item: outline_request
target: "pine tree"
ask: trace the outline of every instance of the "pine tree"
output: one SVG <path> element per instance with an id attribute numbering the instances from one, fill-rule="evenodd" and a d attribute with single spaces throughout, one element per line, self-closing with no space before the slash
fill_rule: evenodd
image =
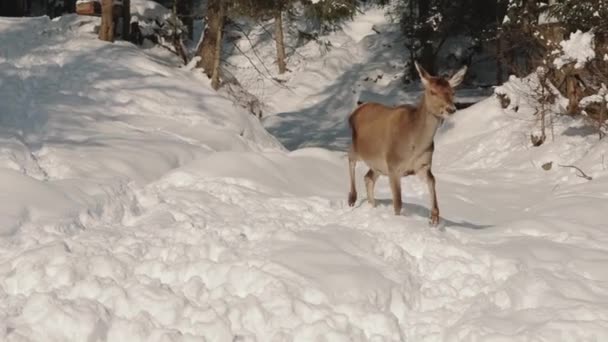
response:
<path id="1" fill-rule="evenodd" d="M 562 23 L 568 31 L 572 32 L 578 29 L 585 31 L 593 30 L 598 34 L 604 34 L 608 33 L 608 3 L 604 0 L 557 0 L 547 6 L 547 15 Z"/>

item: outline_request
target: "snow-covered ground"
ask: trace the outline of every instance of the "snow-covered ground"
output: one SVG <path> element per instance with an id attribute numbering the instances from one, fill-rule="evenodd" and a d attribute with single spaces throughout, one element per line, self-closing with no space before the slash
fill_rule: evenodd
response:
<path id="1" fill-rule="evenodd" d="M 392 55 L 368 48 L 378 43 L 369 23 L 383 21 L 372 11 L 345 30 L 344 49 L 334 48 L 328 55 L 304 60 L 287 82 L 292 91 L 271 91 L 266 100 L 280 112 L 270 129 L 286 147 L 317 146 L 287 151 L 255 118 L 211 90 L 206 79 L 193 71 L 176 68 L 178 61 L 157 48 L 141 50 L 121 41 L 111 44 L 98 41 L 92 31 L 98 19 L 67 16 L 52 22 L 46 19 L 0 19 L 0 233 L 0 340 L 15 341 L 595 341 L 608 340 L 608 233 L 606 225 L 608 202 L 607 139 L 600 143 L 584 122 L 556 117 L 554 137 L 538 148 L 530 147 L 531 117 L 524 105 L 516 112 L 502 110 L 493 96 L 458 113 L 439 130 L 434 166 L 442 220 L 439 229 L 429 228 L 427 186 L 414 178 L 404 179 L 404 216 L 393 216 L 387 179 L 378 180 L 379 208 L 370 208 L 362 198 L 353 209 L 346 205 L 347 169 L 343 148 L 343 121 L 360 94 L 350 88 L 373 69 L 370 60 L 385 68 Z M 369 93 L 393 101 L 397 87 L 382 80 Z M 575 164 L 593 178 L 590 182 L 558 164 Z M 364 167 L 359 165 L 357 186 L 362 194 Z M 290 131 L 280 118 L 292 121 Z M 540 166 L 552 161 L 550 171 Z"/>

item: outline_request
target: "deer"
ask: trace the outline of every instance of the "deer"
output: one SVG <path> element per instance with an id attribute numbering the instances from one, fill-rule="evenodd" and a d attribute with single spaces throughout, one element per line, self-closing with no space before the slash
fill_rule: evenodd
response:
<path id="1" fill-rule="evenodd" d="M 349 115 L 348 120 L 352 135 L 352 139 L 348 153 L 350 184 L 350 191 L 348 195 L 348 206 L 353 207 L 357 199 L 357 193 L 355 183 L 355 169 L 358 161 L 363 161 L 369 169 L 364 178 L 368 201 L 372 207 L 376 207 L 376 201 L 374 197 L 374 188 L 379 175 L 388 176 L 392 196 L 394 215 L 401 215 L 402 208 L 401 191 L 401 178 L 416 174 L 427 184 L 431 205 L 429 224 L 434 227 L 438 224 L 440 216 L 435 185 L 436 181 L 431 169 L 434 150 L 434 138 L 438 128 L 443 121 L 455 113 L 457 109 L 454 103 L 454 90 L 463 80 L 468 67 L 465 65 L 448 79 L 438 76 L 432 76 L 416 61 L 415 66 L 424 89 L 423 95 L 417 105 L 407 104 L 392 107 L 376 102 L 363 102 Z"/>

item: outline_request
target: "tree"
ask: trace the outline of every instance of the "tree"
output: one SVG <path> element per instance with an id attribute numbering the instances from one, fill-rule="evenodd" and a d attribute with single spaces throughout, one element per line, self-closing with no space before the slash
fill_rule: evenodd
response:
<path id="1" fill-rule="evenodd" d="M 275 15 L 275 37 L 277 53 L 277 62 L 278 66 L 279 74 L 285 73 L 287 69 L 286 66 L 286 57 L 284 40 L 283 27 L 283 18 L 282 20 L 283 12 L 280 10 L 276 10 Z"/>
<path id="2" fill-rule="evenodd" d="M 213 66 L 211 80 L 212 80 L 211 84 L 214 90 L 219 89 L 220 83 L 220 69 L 221 53 L 222 49 L 221 48 L 223 36 L 223 28 L 224 24 L 225 14 L 224 4 L 220 1 L 219 11 L 218 15 L 220 19 L 219 26 L 216 36 L 215 48 L 215 53 L 213 61 Z"/>
<path id="3" fill-rule="evenodd" d="M 556 0 L 547 6 L 547 15 L 552 18 L 558 21 L 570 32 L 577 30 L 588 31 L 593 29 L 596 34 L 604 34 L 608 33 L 608 21 L 605 20 L 608 18 L 608 3 L 604 0 Z"/>
<path id="4" fill-rule="evenodd" d="M 113 15 L 113 0 L 102 0 L 102 5 L 101 12 L 102 10 L 101 19 L 101 24 L 99 32 L 99 39 L 104 41 L 113 42 L 114 40 L 114 31 L 115 27 Z"/>
<path id="5" fill-rule="evenodd" d="M 539 64 L 539 61 L 543 60 L 547 54 L 547 48 L 540 39 L 542 36 L 539 31 L 539 18 L 544 9 L 544 5 L 540 4 L 535 0 L 509 0 L 506 17 L 503 21 L 501 28 L 501 41 L 506 46 L 499 57 L 504 63 L 507 68 L 509 73 L 522 77 L 534 71 Z"/>
<path id="6" fill-rule="evenodd" d="M 130 40 L 130 31 L 131 27 L 130 23 L 131 19 L 130 4 L 130 0 L 123 0 L 122 24 L 122 33 L 121 35 L 123 40 Z"/>
<path id="7" fill-rule="evenodd" d="M 206 25 L 204 30 L 203 39 L 197 50 L 197 54 L 200 58 L 197 64 L 197 67 L 202 68 L 207 76 L 211 78 L 214 72 L 216 56 L 221 56 L 221 52 L 222 32 L 225 20 L 225 14 L 223 8 L 222 0 L 209 0 L 207 4 L 207 8 L 205 16 L 205 21 Z"/>

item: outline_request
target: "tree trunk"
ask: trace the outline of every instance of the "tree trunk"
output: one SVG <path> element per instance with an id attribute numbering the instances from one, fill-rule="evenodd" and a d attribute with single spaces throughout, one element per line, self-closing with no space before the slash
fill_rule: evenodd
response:
<path id="1" fill-rule="evenodd" d="M 130 0 L 123 0 L 123 7 L 122 18 L 123 22 L 122 29 L 122 33 L 121 35 L 123 40 L 130 40 L 130 31 L 131 27 L 130 22 L 131 18 L 130 5 Z"/>
<path id="2" fill-rule="evenodd" d="M 282 12 L 278 10 L 275 14 L 275 35 L 277 54 L 277 59 L 279 74 L 282 74 L 286 72 L 286 57 L 284 41 L 283 27 Z"/>
<path id="3" fill-rule="evenodd" d="M 502 38 L 500 34 L 500 32 L 496 37 L 496 84 L 498 85 L 502 84 L 503 77 L 502 52 Z"/>
<path id="4" fill-rule="evenodd" d="M 566 97 L 569 101 L 567 108 L 567 113 L 570 115 L 576 115 L 579 111 L 579 104 L 582 97 L 582 91 L 575 76 L 570 73 L 566 73 Z"/>
<path id="5" fill-rule="evenodd" d="M 193 0 L 177 0 L 177 9 L 178 17 L 184 24 L 187 28 L 188 32 L 188 38 L 191 39 L 193 38 Z"/>
<path id="6" fill-rule="evenodd" d="M 114 31 L 113 8 L 113 0 L 102 0 L 101 19 L 101 24 L 99 32 L 99 39 L 104 41 L 113 42 L 114 40 Z"/>
<path id="7" fill-rule="evenodd" d="M 221 9 L 221 0 L 209 0 L 207 4 L 207 11 L 205 18 L 206 26 L 203 35 L 203 39 L 197 50 L 197 54 L 195 55 L 202 57 L 197 64 L 197 68 L 202 68 L 207 76 L 211 78 L 213 74 L 216 50 L 221 50 L 221 43 L 219 46 L 217 41 L 221 41 L 221 35 L 220 37 L 224 22 L 224 17 L 223 12 Z"/>
<path id="8" fill-rule="evenodd" d="M 503 76 L 503 64 L 502 66 L 503 51 L 502 47 L 503 47 L 502 37 L 501 22 L 498 5 L 495 12 L 496 22 L 496 33 L 495 37 L 496 41 L 495 40 L 496 46 L 496 84 L 498 85 L 502 84 Z"/>
<path id="9" fill-rule="evenodd" d="M 213 63 L 213 68 L 211 85 L 215 90 L 219 89 L 220 83 L 220 71 L 221 51 L 222 51 L 221 47 L 222 43 L 223 33 L 224 20 L 225 16 L 223 4 L 220 1 L 219 16 L 220 20 L 219 21 L 219 28 L 216 35 L 216 40 L 215 44 L 216 48 Z"/>

